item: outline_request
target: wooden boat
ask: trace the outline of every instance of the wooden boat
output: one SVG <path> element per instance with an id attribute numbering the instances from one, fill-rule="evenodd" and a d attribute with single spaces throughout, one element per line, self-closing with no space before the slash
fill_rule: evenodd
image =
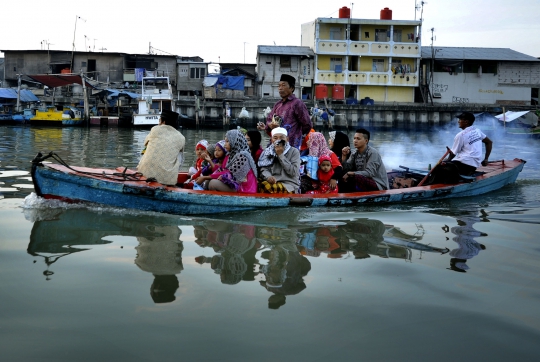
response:
<path id="1" fill-rule="evenodd" d="M 50 199 L 58 199 L 70 202 L 87 202 L 127 208 L 175 214 L 189 215 L 296 206 L 312 207 L 343 206 L 366 204 L 398 203 L 418 201 L 427 201 L 459 197 L 470 197 L 493 191 L 515 182 L 526 161 L 519 159 L 494 161 L 478 169 L 476 174 L 457 184 L 439 184 L 424 186 L 415 186 L 427 175 L 427 171 L 404 168 L 388 172 L 391 189 L 381 191 L 315 195 L 297 194 L 245 194 L 194 190 L 152 182 L 134 170 L 123 168 L 109 169 L 78 167 L 68 165 L 57 155 L 51 152 L 44 156 L 40 153 L 33 159 L 31 173 L 36 195 Z M 187 174 L 180 173 L 178 179 L 179 185 L 187 179 Z M 58 163 L 42 163 L 49 158 L 55 159 Z"/>

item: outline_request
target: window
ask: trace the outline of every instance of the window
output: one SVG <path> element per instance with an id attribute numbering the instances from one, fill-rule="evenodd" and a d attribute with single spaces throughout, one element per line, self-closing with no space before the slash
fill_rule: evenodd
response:
<path id="1" fill-rule="evenodd" d="M 402 31 L 400 30 L 394 30 L 393 33 L 393 41 L 396 42 L 401 42 L 402 40 Z"/>
<path id="2" fill-rule="evenodd" d="M 378 42 L 387 42 L 389 37 L 389 35 L 387 29 L 375 29 L 375 41 Z"/>
<path id="3" fill-rule="evenodd" d="M 341 31 L 342 29 L 337 27 L 333 27 L 331 28 L 330 29 L 330 40 L 343 40 Z"/>
<path id="4" fill-rule="evenodd" d="M 190 78 L 193 79 L 200 79 L 205 77 L 205 68 L 191 68 L 190 71 Z"/>
<path id="5" fill-rule="evenodd" d="M 290 68 L 291 66 L 291 57 L 289 56 L 280 56 L 280 67 L 285 68 Z"/>
<path id="6" fill-rule="evenodd" d="M 96 70 L 96 59 L 88 59 L 88 63 L 87 72 L 95 72 Z M 92 74 L 91 76 L 93 76 Z"/>
<path id="7" fill-rule="evenodd" d="M 330 70 L 338 72 L 341 72 L 342 70 L 342 58 L 330 58 Z"/>
<path id="8" fill-rule="evenodd" d="M 373 63 L 372 70 L 374 72 L 384 72 L 384 59 L 373 59 Z"/>

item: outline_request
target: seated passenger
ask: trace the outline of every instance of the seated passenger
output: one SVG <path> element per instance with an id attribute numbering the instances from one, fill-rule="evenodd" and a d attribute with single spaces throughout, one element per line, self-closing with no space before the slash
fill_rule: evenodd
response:
<path id="1" fill-rule="evenodd" d="M 178 156 L 183 150 L 185 143 L 185 137 L 175 128 L 177 127 L 178 113 L 165 110 L 161 114 L 159 124 L 153 127 L 150 132 L 146 137 L 144 143 L 146 150 L 137 167 L 138 171 L 144 175 L 147 179 L 154 178 L 156 181 L 165 185 L 175 185 L 177 181 L 180 164 Z"/>
<path id="2" fill-rule="evenodd" d="M 493 142 L 479 129 L 473 125 L 475 117 L 472 113 L 464 112 L 458 116 L 458 125 L 462 130 L 455 136 L 452 148 L 449 151 L 449 157 L 436 168 L 435 168 L 427 184 L 442 183 L 452 184 L 459 182 L 460 175 L 471 176 L 479 166 L 487 166 L 489 157 L 491 153 Z M 485 157 L 482 156 L 482 144 L 485 144 Z"/>
<path id="3" fill-rule="evenodd" d="M 301 160 L 299 150 L 289 144 L 286 129 L 281 127 L 277 127 L 272 130 L 272 142 L 263 152 L 260 157 L 258 164 L 260 168 L 261 178 L 261 182 L 259 185 L 259 192 L 264 193 L 298 193 L 300 185 L 300 177 L 299 172 Z"/>
<path id="4" fill-rule="evenodd" d="M 263 150 L 261 146 L 262 138 L 262 137 L 259 131 L 255 130 L 249 130 L 251 131 L 247 131 L 246 138 L 248 142 L 252 156 L 256 164 L 257 162 L 258 164 L 259 157 Z"/>
<path id="5" fill-rule="evenodd" d="M 222 172 L 214 172 L 211 176 L 212 180 L 208 183 L 208 189 L 214 191 L 253 193 L 257 193 L 257 167 L 251 155 L 247 141 L 243 133 L 239 130 L 229 130 L 226 134 L 224 147 L 229 153 L 225 158 Z"/>
<path id="6" fill-rule="evenodd" d="M 338 193 L 338 188 L 334 186 L 332 189 L 332 181 L 334 181 L 333 176 L 335 172 L 332 166 L 332 162 L 331 157 L 324 155 L 319 158 L 319 165 L 317 173 L 318 182 L 313 182 L 314 186 L 312 190 L 305 192 L 308 194 L 319 194 Z"/>
<path id="7" fill-rule="evenodd" d="M 370 132 L 365 129 L 357 129 L 353 141 L 353 145 L 357 149 L 351 152 L 350 147 L 343 148 L 342 155 L 342 159 L 347 161 L 343 163 L 344 173 L 342 179 L 344 184 L 343 192 L 376 191 L 377 190 L 389 190 L 388 176 L 381 157 L 376 149 L 368 145 L 370 138 Z"/>
<path id="8" fill-rule="evenodd" d="M 337 189 L 338 180 L 340 179 L 343 173 L 343 168 L 339 159 L 337 155 L 329 149 L 327 145 L 326 140 L 323 134 L 319 132 L 313 132 L 309 134 L 309 138 L 307 143 L 309 148 L 309 156 L 313 156 L 319 158 L 325 156 L 329 156 L 333 172 L 329 181 L 329 186 L 332 191 Z"/>
<path id="9" fill-rule="evenodd" d="M 225 148 L 225 141 L 221 139 L 215 146 L 209 145 L 207 149 L 207 155 L 205 155 L 205 160 L 210 164 L 202 169 L 202 175 L 198 177 L 195 181 L 198 185 L 200 185 L 207 190 L 209 181 L 213 178 L 210 176 L 214 173 L 223 172 L 223 166 L 227 152 Z M 210 155 L 210 150 L 213 150 L 213 156 Z"/>

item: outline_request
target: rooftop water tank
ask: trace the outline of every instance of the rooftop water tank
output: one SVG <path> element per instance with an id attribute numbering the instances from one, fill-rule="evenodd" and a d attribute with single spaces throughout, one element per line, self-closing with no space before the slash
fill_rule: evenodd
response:
<path id="1" fill-rule="evenodd" d="M 380 19 L 383 20 L 392 20 L 392 10 L 387 7 L 380 11 Z"/>
<path id="2" fill-rule="evenodd" d="M 339 11 L 339 18 L 350 18 L 350 8 L 343 6 L 345 7 L 340 8 Z"/>

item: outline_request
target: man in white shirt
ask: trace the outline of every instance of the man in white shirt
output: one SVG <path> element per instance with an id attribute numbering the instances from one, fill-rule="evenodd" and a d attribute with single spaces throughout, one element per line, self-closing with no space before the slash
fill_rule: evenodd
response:
<path id="1" fill-rule="evenodd" d="M 468 112 L 464 112 L 458 116 L 458 127 L 463 130 L 455 136 L 453 145 L 450 150 L 450 154 L 447 160 L 457 166 L 460 175 L 470 175 L 475 172 L 476 168 L 481 165 L 486 166 L 488 163 L 488 159 L 492 149 L 493 142 L 480 130 L 473 125 L 475 118 L 473 114 Z M 482 159 L 482 143 L 485 144 L 485 157 Z"/>
<path id="2" fill-rule="evenodd" d="M 439 166 L 432 174 L 430 180 L 425 184 L 431 184 L 440 183 L 451 184 L 459 182 L 459 175 L 471 176 L 480 165 L 486 166 L 488 163 L 488 159 L 492 149 L 493 142 L 480 130 L 473 125 L 475 118 L 473 114 L 468 112 L 464 112 L 458 116 L 458 125 L 462 130 L 455 136 L 452 148 L 450 149 L 448 158 L 443 162 Z M 485 144 L 485 156 L 482 158 L 482 144 Z"/>

